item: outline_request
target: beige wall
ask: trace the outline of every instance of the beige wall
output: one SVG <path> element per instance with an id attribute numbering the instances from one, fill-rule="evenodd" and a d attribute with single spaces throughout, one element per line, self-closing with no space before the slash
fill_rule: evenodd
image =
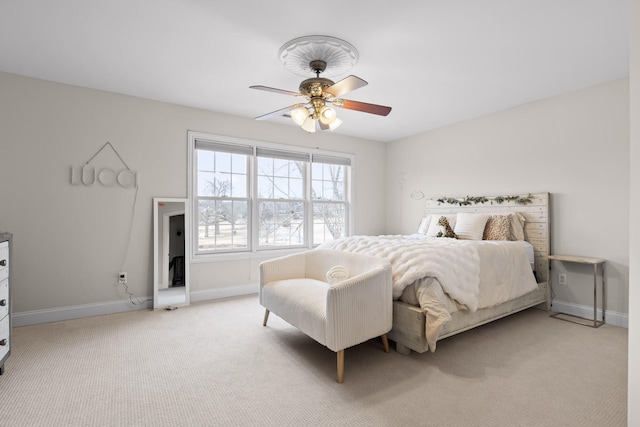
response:
<path id="1" fill-rule="evenodd" d="M 607 261 L 607 310 L 624 314 L 628 312 L 629 139 L 629 79 L 624 79 L 532 103 L 394 142 L 389 145 L 387 169 L 387 231 L 393 233 L 415 232 L 424 209 L 424 201 L 410 198 L 411 192 L 420 191 L 428 197 L 505 195 L 546 191 L 552 193 L 552 253 L 604 257 Z M 569 266 L 567 287 L 554 287 L 557 302 L 586 306 L 593 305 L 592 269 Z"/>
<path id="2" fill-rule="evenodd" d="M 14 233 L 13 309 L 16 314 L 32 311 L 57 309 L 70 306 L 97 305 L 112 301 L 129 301 L 121 286 L 116 286 L 119 269 L 128 271 L 129 289 L 138 297 L 152 296 L 152 197 L 187 197 L 187 131 L 191 130 L 355 154 L 355 233 L 378 234 L 384 232 L 384 159 L 386 148 L 382 143 L 325 133 L 309 135 L 296 128 L 131 97 L 0 73 L 0 181 L 3 187 L 0 205 L 0 229 Z M 86 163 L 107 141 L 111 142 L 128 166 L 138 172 L 139 191 L 133 213 L 135 190 L 114 186 L 94 186 L 71 185 L 70 168 Z M 257 259 L 193 265 L 191 269 L 192 291 L 197 292 L 257 284 Z M 123 168 L 115 153 L 106 148 L 91 164 L 100 167 Z M 132 217 L 130 245 L 127 253 L 130 226 Z"/>
<path id="3" fill-rule="evenodd" d="M 409 196 L 414 190 L 433 196 L 548 191 L 552 193 L 553 252 L 605 257 L 608 261 L 608 309 L 620 313 L 628 312 L 628 211 L 629 207 L 628 126 L 628 79 L 624 79 L 526 105 L 387 144 L 329 134 L 303 135 L 299 129 L 168 104 L 0 73 L 0 137 L 0 176 L 7 185 L 0 206 L 0 228 L 16 234 L 14 313 L 128 299 L 114 279 L 121 268 L 129 273 L 130 291 L 143 298 L 151 294 L 151 198 L 156 197 L 186 197 L 187 129 L 356 154 L 355 230 L 356 234 L 411 233 L 417 227 L 424 203 Z M 116 187 L 70 185 L 70 168 L 88 161 L 106 141 L 110 141 L 130 167 L 138 172 L 139 190 L 128 244 L 135 190 Z M 191 265 L 192 292 L 210 296 L 256 285 L 260 256 L 239 260 Z M 586 306 L 592 301 L 589 286 L 556 288 L 557 300 Z M 91 163 L 106 166 L 118 165 L 118 158 L 107 149 Z M 582 283 L 589 270 L 569 270 L 569 284 Z M 615 218 L 611 225 L 600 225 L 613 211 Z"/>

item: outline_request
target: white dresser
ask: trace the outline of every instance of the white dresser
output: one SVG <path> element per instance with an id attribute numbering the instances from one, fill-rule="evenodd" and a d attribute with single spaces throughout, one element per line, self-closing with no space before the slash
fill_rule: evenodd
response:
<path id="1" fill-rule="evenodd" d="M 10 291 L 10 261 L 12 238 L 11 233 L 0 233 L 0 375 L 4 374 L 4 364 L 10 354 L 11 334 L 11 314 Z"/>

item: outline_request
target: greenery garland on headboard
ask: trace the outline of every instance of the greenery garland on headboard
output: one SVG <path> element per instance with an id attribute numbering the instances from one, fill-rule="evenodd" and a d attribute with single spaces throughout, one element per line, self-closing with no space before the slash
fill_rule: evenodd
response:
<path id="1" fill-rule="evenodd" d="M 514 202 L 517 204 L 526 205 L 533 202 L 532 195 L 528 193 L 527 197 L 518 195 L 512 196 L 499 196 L 493 197 L 479 196 L 475 197 L 467 196 L 463 199 L 448 197 L 443 197 L 436 200 L 440 204 L 444 203 L 453 205 L 466 206 L 473 204 L 483 204 L 487 203 L 494 204 L 494 203 L 501 204 L 505 202 Z"/>

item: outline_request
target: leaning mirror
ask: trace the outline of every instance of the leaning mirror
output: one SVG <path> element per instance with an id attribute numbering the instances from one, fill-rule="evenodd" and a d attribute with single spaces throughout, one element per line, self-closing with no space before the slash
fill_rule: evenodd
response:
<path id="1" fill-rule="evenodd" d="M 153 198 L 154 235 L 154 309 L 170 308 L 189 305 L 189 264 L 186 256 L 189 243 L 188 234 L 188 206 L 187 199 L 171 198 Z"/>

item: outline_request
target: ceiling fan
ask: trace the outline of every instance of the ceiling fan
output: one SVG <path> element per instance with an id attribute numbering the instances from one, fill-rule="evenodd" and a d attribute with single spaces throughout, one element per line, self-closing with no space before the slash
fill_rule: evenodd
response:
<path id="1" fill-rule="evenodd" d="M 314 132 L 318 129 L 323 130 L 334 130 L 342 123 L 332 106 L 383 116 L 387 116 L 391 112 L 391 107 L 340 98 L 344 95 L 368 84 L 364 79 L 351 75 L 335 83 L 331 80 L 320 76 L 327 68 L 330 62 L 339 67 L 345 68 L 345 62 L 351 62 L 348 66 L 353 65 L 357 59 L 357 51 L 350 45 L 342 40 L 326 36 L 311 36 L 291 40 L 280 49 L 280 55 L 286 67 L 299 74 L 312 71 L 317 76 L 303 80 L 299 86 L 299 93 L 260 85 L 250 86 L 250 88 L 299 97 L 304 101 L 257 117 L 256 120 L 264 120 L 280 116 L 290 116 L 295 123 L 299 125 L 307 132 Z M 308 66 L 305 72 L 302 61 L 307 62 Z"/>

